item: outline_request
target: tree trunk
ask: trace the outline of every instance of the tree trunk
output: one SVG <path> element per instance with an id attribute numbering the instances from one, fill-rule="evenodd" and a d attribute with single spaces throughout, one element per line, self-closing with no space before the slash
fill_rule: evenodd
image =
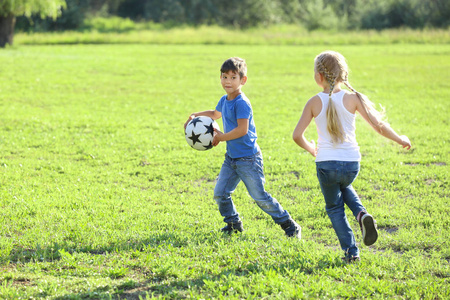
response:
<path id="1" fill-rule="evenodd" d="M 0 15 L 0 48 L 4 48 L 5 47 L 7 43 L 11 45 L 13 44 L 13 40 L 15 21 L 16 20 L 14 15 L 12 14 L 8 14 L 10 15 L 4 16 Z"/>

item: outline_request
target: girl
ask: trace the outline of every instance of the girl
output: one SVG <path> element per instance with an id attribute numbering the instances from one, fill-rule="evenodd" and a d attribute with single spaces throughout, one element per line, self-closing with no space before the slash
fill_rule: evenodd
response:
<path id="1" fill-rule="evenodd" d="M 331 221 L 345 255 L 343 261 L 348 262 L 359 261 L 359 250 L 356 244 L 354 235 L 345 215 L 344 204 L 349 207 L 361 227 L 364 244 L 369 246 L 376 242 L 378 236 L 375 219 L 366 210 L 352 186 L 352 183 L 358 175 L 361 157 L 355 134 L 355 115 L 356 111 L 381 135 L 398 143 L 409 150 L 412 145 L 406 136 L 399 136 L 386 122 L 382 121 L 382 115 L 374 107 L 367 97 L 355 90 L 348 81 L 348 68 L 344 57 L 339 53 L 332 51 L 327 51 L 318 55 L 315 59 L 315 81 L 323 90 L 309 100 L 305 106 L 301 117 L 293 133 L 293 139 L 300 146 L 316 157 L 316 165 L 317 175 L 326 204 L 326 211 Z M 303 134 L 314 117 L 318 134 L 318 145 L 316 149 L 314 141 L 308 142 Z M 352 92 L 341 90 L 341 84 L 345 84 Z"/>

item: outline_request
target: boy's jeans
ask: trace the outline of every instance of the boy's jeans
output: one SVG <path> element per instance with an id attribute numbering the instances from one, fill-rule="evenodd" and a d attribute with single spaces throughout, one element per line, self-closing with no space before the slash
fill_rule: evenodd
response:
<path id="1" fill-rule="evenodd" d="M 359 172 L 360 168 L 359 162 L 331 161 L 316 162 L 317 175 L 326 204 L 326 211 L 332 223 L 334 229 L 337 235 L 342 249 L 346 252 L 346 256 L 350 257 L 359 255 L 359 250 L 356 245 L 354 234 L 348 222 L 344 209 L 344 203 L 348 206 L 356 218 L 359 212 L 365 209 L 351 184 L 356 178 Z"/>
<path id="2" fill-rule="evenodd" d="M 240 181 L 243 181 L 250 195 L 256 202 L 259 207 L 265 212 L 271 216 L 276 223 L 282 223 L 288 220 L 290 216 L 286 210 L 284 210 L 277 200 L 270 195 L 264 188 L 265 180 L 263 170 L 263 159 L 261 153 L 259 152 L 254 155 L 235 159 L 225 154 L 225 160 L 222 166 L 214 191 L 214 198 L 219 208 L 220 213 L 224 218 L 224 222 L 228 223 L 233 222 L 238 222 L 240 218 L 232 199 L 231 195 Z"/>

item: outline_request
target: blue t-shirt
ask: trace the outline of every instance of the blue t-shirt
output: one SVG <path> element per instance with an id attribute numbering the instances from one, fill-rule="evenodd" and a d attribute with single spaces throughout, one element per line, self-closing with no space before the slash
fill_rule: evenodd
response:
<path id="1" fill-rule="evenodd" d="M 242 93 L 232 100 L 227 100 L 227 95 L 224 95 L 219 101 L 216 107 L 217 111 L 221 112 L 222 116 L 224 133 L 228 133 L 238 126 L 237 119 L 249 119 L 249 126 L 247 134 L 237 139 L 227 141 L 227 154 L 232 158 L 239 158 L 253 155 L 260 151 L 259 145 L 256 143 L 257 137 L 256 130 L 253 118 L 253 111 L 249 99 Z"/>

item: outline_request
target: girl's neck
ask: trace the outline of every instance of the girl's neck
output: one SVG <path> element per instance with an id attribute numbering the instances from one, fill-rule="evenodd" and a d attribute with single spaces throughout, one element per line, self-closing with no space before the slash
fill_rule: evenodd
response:
<path id="1" fill-rule="evenodd" d="M 341 91 L 340 83 L 336 83 L 336 84 L 333 90 L 333 93 L 337 93 Z M 323 93 L 329 94 L 330 92 L 330 87 L 328 84 L 327 86 L 323 86 Z"/>

